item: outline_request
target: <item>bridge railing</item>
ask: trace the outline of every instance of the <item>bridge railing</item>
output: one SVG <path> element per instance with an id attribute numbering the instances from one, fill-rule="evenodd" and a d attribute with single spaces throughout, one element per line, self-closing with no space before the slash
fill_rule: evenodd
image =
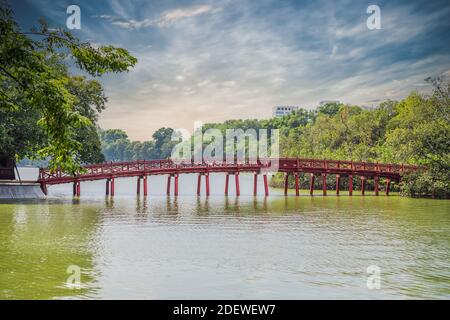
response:
<path id="1" fill-rule="evenodd" d="M 88 165 L 84 166 L 85 172 L 81 173 L 80 176 L 104 176 L 127 172 L 131 173 L 136 172 L 148 172 L 166 169 L 197 168 L 218 168 L 242 170 L 248 169 L 253 171 L 256 167 L 260 169 L 269 168 L 273 171 L 298 171 L 315 169 L 327 171 L 325 170 L 368 172 L 374 172 L 400 174 L 410 172 L 427 170 L 422 166 L 406 165 L 348 161 L 342 160 L 328 160 L 297 158 L 261 158 L 256 160 L 256 163 L 231 163 L 223 161 L 219 162 L 214 161 L 210 162 L 196 162 L 192 160 L 173 160 L 169 159 L 157 160 L 143 160 L 124 162 L 109 162 L 105 163 Z M 42 181 L 54 179 L 73 178 L 71 174 L 63 171 L 59 169 L 52 171 L 48 169 L 41 168 L 39 174 L 39 180 Z"/>

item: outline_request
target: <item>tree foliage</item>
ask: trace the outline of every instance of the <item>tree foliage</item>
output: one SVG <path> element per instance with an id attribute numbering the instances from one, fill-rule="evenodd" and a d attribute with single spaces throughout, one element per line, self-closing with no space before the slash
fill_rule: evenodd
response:
<path id="1" fill-rule="evenodd" d="M 446 196 L 450 189 L 450 115 L 449 81 L 441 77 L 425 79 L 435 87 L 430 95 L 414 92 L 399 102 L 390 100 L 383 102 L 376 108 L 371 109 L 334 103 L 321 106 L 311 111 L 301 109 L 288 115 L 265 120 L 230 120 L 223 123 L 206 124 L 203 129 L 218 128 L 224 133 L 226 129 L 240 128 L 244 130 L 265 128 L 280 130 L 280 156 L 327 159 L 401 163 L 423 165 L 428 168 L 427 172 L 408 175 L 403 177 L 400 187 L 402 192 L 407 195 L 423 195 Z"/>
<path id="2" fill-rule="evenodd" d="M 441 196 L 447 194 L 450 188 L 450 85 L 441 78 L 426 79 L 434 84 L 434 91 L 430 96 L 413 93 L 396 105 L 397 114 L 390 121 L 385 145 L 390 157 L 394 161 L 402 161 L 424 165 L 429 168 L 426 174 L 415 174 L 405 178 L 405 192 L 409 194 L 429 194 Z"/>
<path id="3" fill-rule="evenodd" d="M 106 99 L 100 84 L 96 81 L 70 75 L 68 65 L 73 62 L 80 69 L 91 76 L 100 76 L 108 72 L 121 72 L 129 70 L 138 61 L 124 49 L 105 45 L 95 49 L 91 44 L 82 42 L 63 29 L 50 30 L 45 22 L 41 20 L 40 27 L 24 33 L 14 21 L 12 11 L 5 5 L 0 6 L 0 111 L 2 116 L 0 123 L 0 149 L 2 153 L 21 159 L 25 157 L 36 158 L 49 158 L 51 168 L 59 168 L 71 172 L 75 172 L 80 169 L 80 163 L 101 160 L 90 156 L 99 146 L 94 125 L 97 117 L 96 113 L 104 109 Z M 92 150 L 83 149 L 83 138 Z"/>
<path id="4" fill-rule="evenodd" d="M 152 140 L 143 142 L 137 141 L 131 141 L 123 130 L 117 129 L 110 129 L 101 131 L 100 135 L 101 137 L 102 151 L 107 161 L 123 161 L 140 160 L 163 159 L 170 157 L 173 148 L 177 142 L 171 140 L 174 130 L 170 128 L 161 128 L 152 134 Z"/>

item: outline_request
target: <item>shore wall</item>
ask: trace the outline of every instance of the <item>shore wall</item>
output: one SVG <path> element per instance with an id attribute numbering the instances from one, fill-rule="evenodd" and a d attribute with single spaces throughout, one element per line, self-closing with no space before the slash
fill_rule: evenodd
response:
<path id="1" fill-rule="evenodd" d="M 15 184 L 9 183 L 0 183 L 0 199 L 37 199 L 42 198 L 45 196 L 41 190 L 39 184 L 35 183 L 28 183 L 24 184 L 14 183 Z"/>

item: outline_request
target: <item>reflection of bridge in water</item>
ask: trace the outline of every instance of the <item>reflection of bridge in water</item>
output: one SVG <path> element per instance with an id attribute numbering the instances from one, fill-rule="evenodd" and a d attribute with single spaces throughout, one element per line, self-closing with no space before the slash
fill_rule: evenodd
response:
<path id="1" fill-rule="evenodd" d="M 200 195 L 202 175 L 205 177 L 206 195 L 210 194 L 209 174 L 214 173 L 226 173 L 224 192 L 228 196 L 229 175 L 234 175 L 236 195 L 240 196 L 239 173 L 254 173 L 253 194 L 257 196 L 257 185 L 258 175 L 262 174 L 264 183 L 264 195 L 269 196 L 267 174 L 274 172 L 281 172 L 285 174 L 284 183 L 284 194 L 287 195 L 288 185 L 288 179 L 291 174 L 294 178 L 296 195 L 299 196 L 299 173 L 310 173 L 310 194 L 313 195 L 316 176 L 321 176 L 323 195 L 327 194 L 327 175 L 336 175 L 335 191 L 338 196 L 342 177 L 348 177 L 348 192 L 351 197 L 353 190 L 353 176 L 360 177 L 362 195 L 364 195 L 366 180 L 373 179 L 375 196 L 379 194 L 379 182 L 381 177 L 386 179 L 385 194 L 389 194 L 391 181 L 400 181 L 402 174 L 425 170 L 425 168 L 419 166 L 348 161 L 293 158 L 269 159 L 259 159 L 253 163 L 238 163 L 216 162 L 212 163 L 188 161 L 158 160 L 122 162 L 113 162 L 84 166 L 85 171 L 74 176 L 60 170 L 52 171 L 41 168 L 38 181 L 43 192 L 47 195 L 47 185 L 73 183 L 73 194 L 80 197 L 82 181 L 106 180 L 106 195 L 114 196 L 114 179 L 122 177 L 137 177 L 137 194 L 141 194 L 141 183 L 144 197 L 147 193 L 148 177 L 154 175 L 167 175 L 167 195 L 171 195 L 171 180 L 174 179 L 174 195 L 178 196 L 178 178 L 180 174 L 198 174 L 197 187 L 197 194 Z"/>

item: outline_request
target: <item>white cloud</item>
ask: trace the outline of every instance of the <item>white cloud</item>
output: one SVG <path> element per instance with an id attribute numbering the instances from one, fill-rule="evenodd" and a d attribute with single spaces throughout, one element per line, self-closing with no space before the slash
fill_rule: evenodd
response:
<path id="1" fill-rule="evenodd" d="M 159 26 L 162 27 L 172 24 L 178 20 L 185 18 L 192 17 L 211 11 L 212 7 L 209 5 L 199 5 L 188 8 L 184 8 L 171 10 L 164 13 L 162 15 L 155 23 Z"/>
<path id="2" fill-rule="evenodd" d="M 217 12 L 217 10 L 213 10 L 213 7 L 209 5 L 197 5 L 191 7 L 183 8 L 179 8 L 167 11 L 163 13 L 156 19 L 151 19 L 147 18 L 140 20 L 129 19 L 125 19 L 114 17 L 110 15 L 100 15 L 95 17 L 97 17 L 105 19 L 111 22 L 111 24 L 127 29 L 139 29 L 152 26 L 155 27 L 166 27 L 170 26 L 180 20 L 193 17 L 209 12 Z"/>

